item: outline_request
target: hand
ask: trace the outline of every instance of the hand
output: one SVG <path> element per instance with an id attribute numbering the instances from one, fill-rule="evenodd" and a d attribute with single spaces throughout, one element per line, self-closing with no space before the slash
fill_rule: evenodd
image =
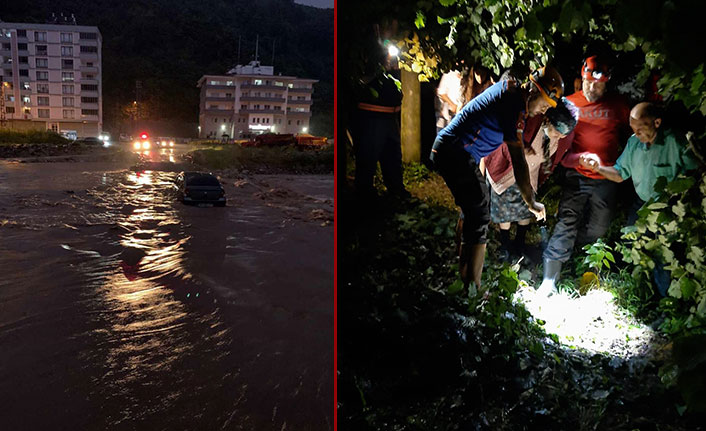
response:
<path id="1" fill-rule="evenodd" d="M 529 204 L 529 209 L 535 216 L 537 220 L 546 220 L 546 211 L 545 206 L 541 203 L 535 201 L 530 206 Z"/>
<path id="2" fill-rule="evenodd" d="M 586 154 L 582 154 L 579 158 L 579 165 L 594 172 L 598 172 L 600 165 L 600 158 L 596 154 L 588 153 Z"/>

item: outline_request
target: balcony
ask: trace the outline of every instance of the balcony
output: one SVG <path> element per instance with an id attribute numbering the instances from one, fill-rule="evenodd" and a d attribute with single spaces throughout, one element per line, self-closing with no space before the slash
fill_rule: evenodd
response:
<path id="1" fill-rule="evenodd" d="M 204 110 L 204 112 L 210 114 L 229 115 L 233 113 L 233 109 L 218 109 L 208 108 Z"/>
<path id="2" fill-rule="evenodd" d="M 270 85 L 260 84 L 262 85 L 248 84 L 244 83 L 240 85 L 240 88 L 247 89 L 251 89 L 272 90 L 278 90 L 282 91 L 286 90 L 287 87 L 282 86 Z"/>
<path id="3" fill-rule="evenodd" d="M 311 93 L 313 92 L 313 88 L 295 87 L 294 88 L 290 88 L 287 90 L 291 93 Z"/>
<path id="4" fill-rule="evenodd" d="M 222 90 L 235 90 L 236 87 L 233 85 L 226 85 L 224 84 L 214 85 L 206 83 L 206 84 L 201 87 L 206 87 L 207 89 Z"/>
<path id="5" fill-rule="evenodd" d="M 97 60 L 98 58 L 98 53 L 94 52 L 79 52 L 79 55 L 80 59 Z M 43 54 L 41 55 L 45 55 L 47 54 Z M 36 54 L 39 55 L 41 54 Z"/>
<path id="6" fill-rule="evenodd" d="M 241 113 L 252 114 L 284 114 L 285 112 L 281 110 L 269 109 L 241 109 L 237 112 Z"/>
<path id="7" fill-rule="evenodd" d="M 309 117 L 311 116 L 311 112 L 309 111 L 287 111 L 287 116 L 294 117 Z"/>
<path id="8" fill-rule="evenodd" d="M 288 104 L 293 105 L 304 105 L 311 106 L 313 102 L 311 101 L 313 100 L 300 100 L 288 99 L 287 102 Z"/>
<path id="9" fill-rule="evenodd" d="M 207 101 L 211 101 L 230 102 L 234 101 L 234 96 L 227 97 L 225 96 L 217 97 L 219 96 L 208 96 L 204 99 Z"/>
<path id="10" fill-rule="evenodd" d="M 286 99 L 282 97 L 274 97 L 258 96 L 254 96 L 248 95 L 250 96 L 242 96 L 240 97 L 240 101 L 245 102 L 249 101 L 258 102 L 268 102 L 283 103 L 287 100 Z"/>
<path id="11" fill-rule="evenodd" d="M 81 65 L 80 67 L 80 71 L 83 73 L 98 73 L 98 67 L 94 66 L 87 66 Z"/>

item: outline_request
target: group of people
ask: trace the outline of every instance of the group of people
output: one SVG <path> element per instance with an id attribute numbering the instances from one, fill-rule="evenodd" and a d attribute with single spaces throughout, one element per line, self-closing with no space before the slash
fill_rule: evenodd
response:
<path id="1" fill-rule="evenodd" d="M 438 87 L 437 132 L 430 159 L 445 181 L 461 211 L 457 231 L 460 275 L 465 285 L 480 284 L 486 249 L 488 226 L 491 221 L 498 225 L 500 234 L 499 260 L 509 260 L 510 255 L 526 254 L 525 237 L 532 219 L 545 220 L 546 208 L 534 198 L 538 188 L 555 170 L 562 192 L 555 228 L 542 253 L 544 275 L 539 290 L 548 295 L 554 294 L 562 265 L 571 257 L 574 246 L 592 243 L 605 234 L 612 220 L 619 190 L 616 184 L 631 178 L 638 198 L 629 210 L 628 223 L 634 223 L 638 209 L 655 194 L 654 186 L 659 176 L 669 180 L 698 166 L 685 137 L 664 127 L 662 108 L 651 102 L 641 102 L 631 108 L 627 99 L 607 88 L 612 75 L 608 63 L 598 56 L 588 56 L 580 69 L 580 89 L 565 97 L 563 78 L 553 66 L 546 66 L 532 72 L 525 81 L 507 74 L 494 83 L 487 69 L 470 67 L 444 74 Z M 406 194 L 402 182 L 399 119 L 401 95 L 392 73 L 379 73 L 365 83 L 368 89 L 359 99 L 356 122 L 356 187 L 359 193 L 374 193 L 372 181 L 378 159 L 381 164 L 384 183 L 391 194 Z M 664 296 L 670 283 L 669 275 L 658 262 L 654 271 L 655 285 Z M 510 241 L 510 225 L 517 222 L 515 238 Z"/>
<path id="2" fill-rule="evenodd" d="M 592 243 L 605 234 L 611 222 L 618 195 L 617 183 L 631 178 L 638 198 L 630 210 L 627 223 L 634 223 L 638 209 L 655 194 L 654 186 L 659 176 L 669 180 L 698 166 L 684 136 L 662 127 L 663 116 L 659 106 L 649 102 L 638 103 L 631 110 L 626 98 L 607 90 L 611 74 L 608 64 L 596 55 L 585 59 L 581 69 L 581 89 L 564 98 L 564 82 L 557 70 L 549 65 L 533 72 L 524 84 L 512 77 L 499 80 L 462 107 L 438 133 L 432 151 L 431 158 L 461 209 L 459 244 L 460 274 L 464 284 L 474 283 L 479 287 L 484 262 L 489 222 L 497 223 L 500 231 L 499 259 L 507 259 L 511 253 L 524 253 L 525 235 L 532 218 L 543 220 L 547 210 L 534 198 L 538 188 L 557 167 L 561 174 L 562 193 L 555 228 L 543 252 L 543 280 L 538 290 L 547 295 L 554 294 L 562 266 L 570 257 L 576 244 Z M 660 293 L 665 296 L 670 281 L 668 272 L 658 263 L 654 272 L 655 283 Z M 514 241 L 510 242 L 510 226 L 514 221 L 518 224 Z"/>

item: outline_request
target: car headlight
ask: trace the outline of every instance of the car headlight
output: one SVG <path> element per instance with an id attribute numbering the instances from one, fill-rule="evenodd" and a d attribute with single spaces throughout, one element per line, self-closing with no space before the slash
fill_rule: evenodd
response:
<path id="1" fill-rule="evenodd" d="M 139 142 L 134 142 L 133 147 L 135 148 L 133 149 L 139 150 L 141 147 L 141 143 Z"/>
<path id="2" fill-rule="evenodd" d="M 169 144 L 170 147 L 173 147 L 174 146 L 174 142 L 172 141 L 170 141 Z"/>
<path id="3" fill-rule="evenodd" d="M 150 147 L 150 142 L 148 141 L 144 141 L 142 144 L 142 148 L 145 149 L 149 149 Z"/>

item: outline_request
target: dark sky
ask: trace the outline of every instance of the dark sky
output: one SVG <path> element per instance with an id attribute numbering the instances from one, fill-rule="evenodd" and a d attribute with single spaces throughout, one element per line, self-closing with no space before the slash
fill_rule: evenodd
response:
<path id="1" fill-rule="evenodd" d="M 333 8 L 334 6 L 334 0 L 295 0 L 295 3 L 311 6 L 322 8 Z"/>

